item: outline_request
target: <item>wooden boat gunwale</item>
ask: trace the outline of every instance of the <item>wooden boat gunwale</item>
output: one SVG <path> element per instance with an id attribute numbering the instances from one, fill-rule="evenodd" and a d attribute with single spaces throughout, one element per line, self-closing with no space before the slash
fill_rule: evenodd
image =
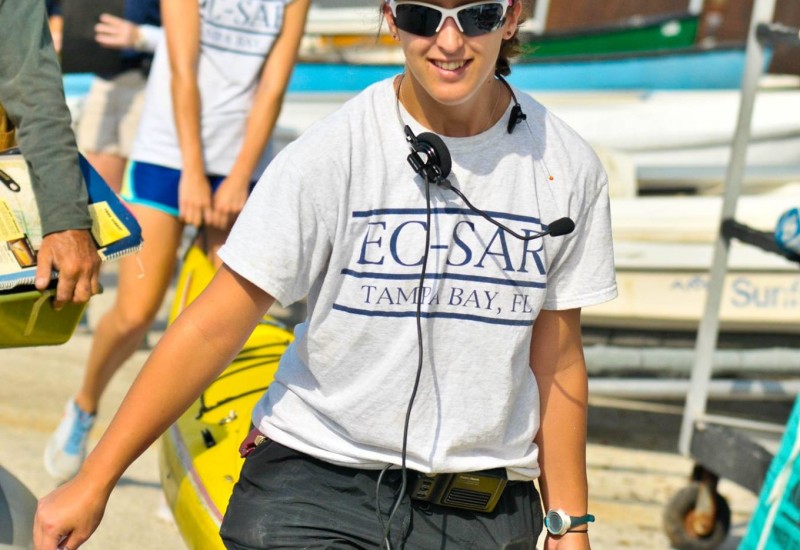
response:
<path id="1" fill-rule="evenodd" d="M 639 59 L 652 59 L 672 57 L 691 57 L 707 55 L 713 53 L 739 52 L 744 54 L 746 45 L 743 41 L 723 41 L 710 46 L 697 45 L 683 48 L 674 48 L 654 50 L 614 52 L 612 53 L 548 56 L 525 58 L 516 58 L 511 64 L 512 75 L 514 67 L 521 66 L 555 64 L 562 64 L 566 65 L 584 62 L 600 62 L 635 61 Z"/>
<path id="2" fill-rule="evenodd" d="M 579 37 L 590 35 L 600 35 L 618 31 L 637 30 L 649 27 L 657 27 L 674 20 L 684 21 L 699 20 L 699 15 L 688 12 L 672 12 L 668 13 L 646 16 L 633 16 L 616 22 L 570 28 L 568 29 L 547 31 L 543 34 L 525 30 L 520 31 L 521 40 L 528 38 L 539 40 L 561 39 Z"/>
<path id="3" fill-rule="evenodd" d="M 565 58 L 590 54 L 605 55 L 645 52 L 650 51 L 667 51 L 695 46 L 701 20 L 697 14 L 679 12 L 646 17 L 634 17 L 624 21 L 607 24 L 579 27 L 540 33 L 522 30 L 519 35 L 522 51 L 518 60 L 526 60 L 550 57 Z M 665 29 L 670 25 L 675 34 L 666 34 Z"/>

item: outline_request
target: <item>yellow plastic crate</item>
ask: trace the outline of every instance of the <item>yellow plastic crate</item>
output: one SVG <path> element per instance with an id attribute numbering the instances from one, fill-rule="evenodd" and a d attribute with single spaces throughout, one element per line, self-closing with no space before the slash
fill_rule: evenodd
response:
<path id="1" fill-rule="evenodd" d="M 52 308 L 56 289 L 41 291 L 35 290 L 0 294 L 0 348 L 58 345 L 68 341 L 74 332 L 86 308 L 86 304 L 66 304 L 59 312 Z"/>

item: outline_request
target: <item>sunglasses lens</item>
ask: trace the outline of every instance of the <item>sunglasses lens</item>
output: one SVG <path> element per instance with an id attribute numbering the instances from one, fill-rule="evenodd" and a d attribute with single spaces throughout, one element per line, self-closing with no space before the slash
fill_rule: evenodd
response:
<path id="1" fill-rule="evenodd" d="M 482 35 L 496 30 L 502 24 L 504 13 L 504 8 L 501 4 L 495 3 L 487 3 L 464 9 L 458 12 L 458 19 L 465 35 L 472 37 Z"/>
<path id="2" fill-rule="evenodd" d="M 414 34 L 418 36 L 431 37 L 435 35 L 438 26 L 441 19 L 441 14 L 437 10 L 424 6 L 412 4 L 398 4 L 396 7 L 395 20 L 397 27 L 404 31 Z"/>

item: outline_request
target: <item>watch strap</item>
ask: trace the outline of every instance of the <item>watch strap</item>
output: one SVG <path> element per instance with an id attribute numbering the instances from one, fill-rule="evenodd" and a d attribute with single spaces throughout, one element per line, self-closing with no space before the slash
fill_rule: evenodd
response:
<path id="1" fill-rule="evenodd" d="M 571 516 L 561 509 L 549 510 L 545 516 L 545 526 L 549 533 L 558 536 L 571 532 L 581 532 L 572 530 L 575 528 L 595 521 L 595 516 L 588 514 L 581 516 Z M 551 525 L 551 515 L 554 519 L 559 518 L 555 525 Z"/>
<path id="2" fill-rule="evenodd" d="M 595 516 L 591 514 L 587 514 L 582 516 L 570 516 L 570 530 L 574 527 L 587 524 L 595 521 Z"/>

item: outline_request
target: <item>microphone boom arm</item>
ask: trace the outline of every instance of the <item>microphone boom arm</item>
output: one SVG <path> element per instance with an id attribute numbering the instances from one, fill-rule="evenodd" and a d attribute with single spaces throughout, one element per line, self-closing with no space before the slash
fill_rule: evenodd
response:
<path id="1" fill-rule="evenodd" d="M 474 206 L 462 192 L 451 185 L 449 181 L 444 181 L 441 185 L 446 188 L 451 190 L 462 199 L 469 208 L 480 215 L 488 221 L 518 239 L 524 241 L 528 241 L 543 237 L 547 235 L 556 236 L 560 236 L 568 234 L 574 230 L 575 226 L 574 221 L 567 217 L 560 218 L 548 225 L 548 229 L 544 231 L 525 236 L 516 232 L 497 221 L 483 211 Z"/>

